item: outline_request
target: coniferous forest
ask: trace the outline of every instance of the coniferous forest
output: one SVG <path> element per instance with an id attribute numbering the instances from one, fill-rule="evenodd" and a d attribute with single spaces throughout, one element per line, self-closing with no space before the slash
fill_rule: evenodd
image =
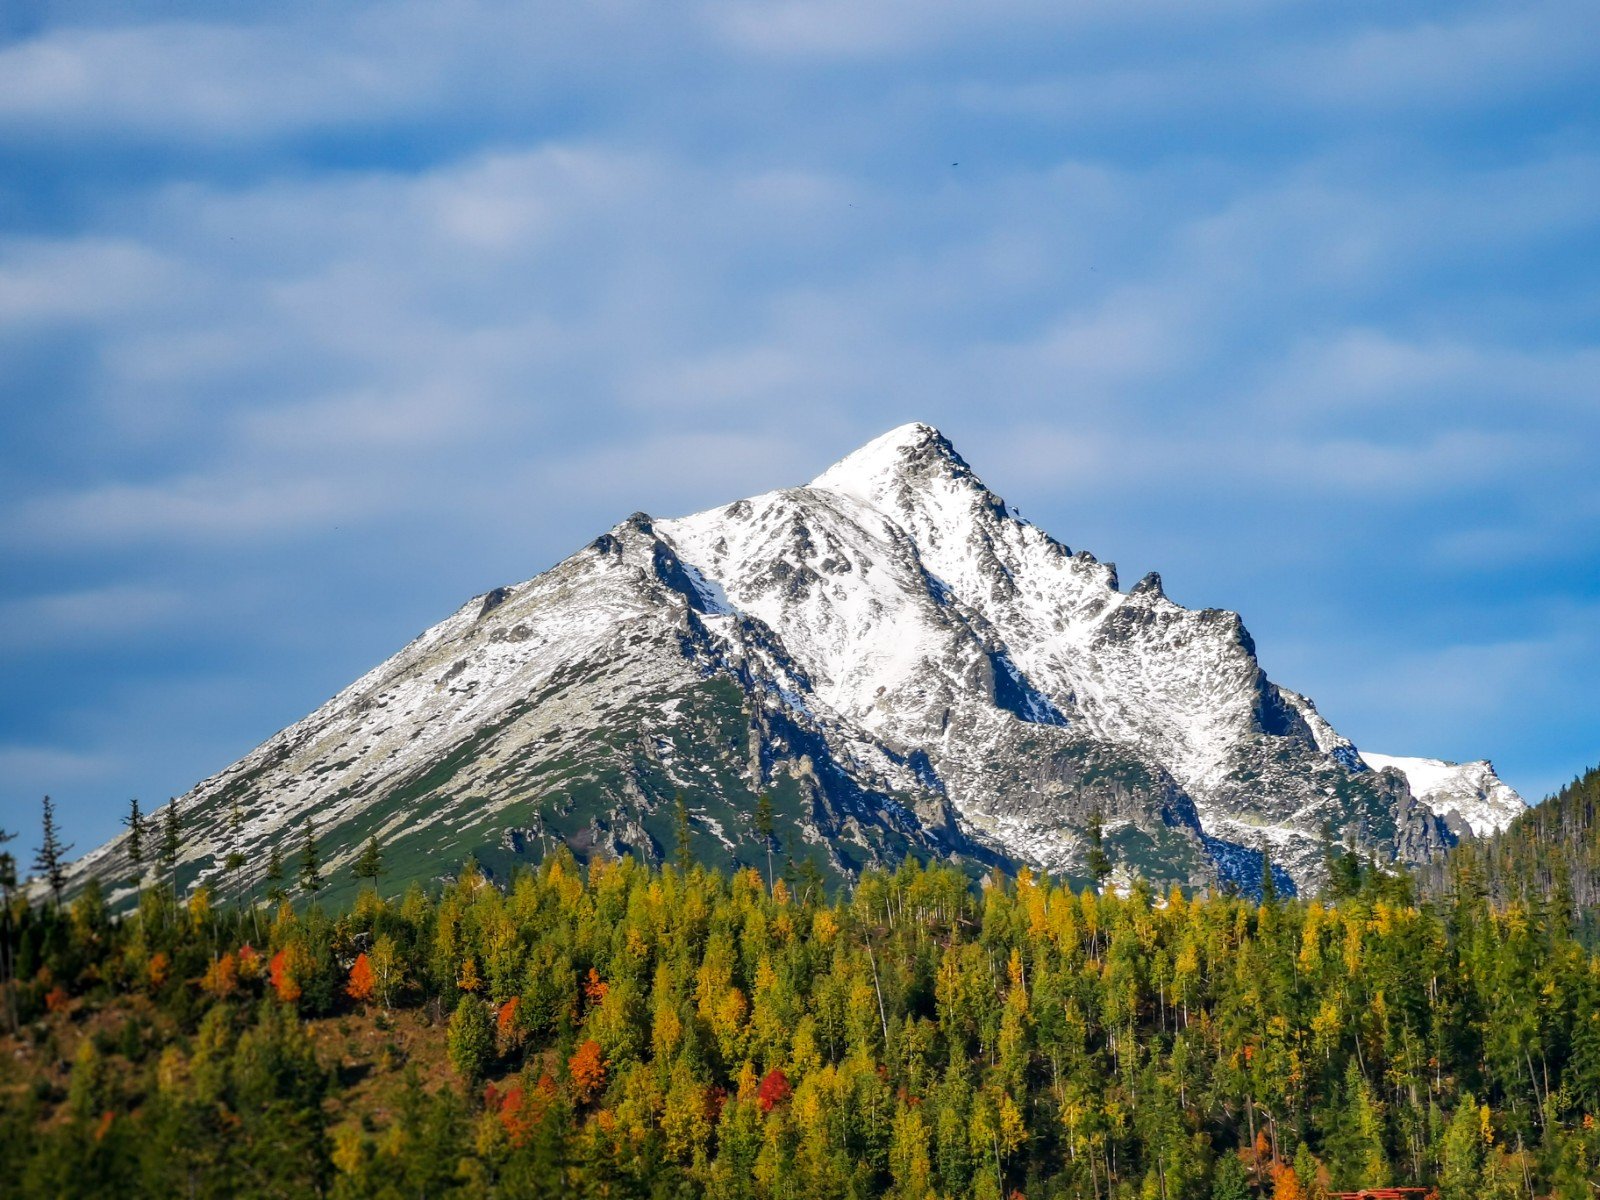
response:
<path id="1" fill-rule="evenodd" d="M 1222 896 L 1074 891 L 1028 874 L 976 884 L 951 866 L 907 864 L 834 895 L 780 861 L 727 876 L 687 863 L 652 871 L 630 860 L 578 863 L 565 851 L 500 886 L 468 864 L 442 890 L 384 894 L 381 847 L 369 844 L 358 866 L 369 885 L 349 911 L 325 912 L 314 898 L 325 883 L 313 837 L 283 864 L 297 885 L 263 907 L 221 902 L 203 889 L 178 898 L 156 869 L 145 877 L 136 911 L 116 917 L 94 886 L 71 898 L 6 882 L 0 1052 L 0 1191 L 17 1196 L 1077 1197 L 1090 1200 L 1306 1200 L 1381 1184 L 1430 1186 L 1442 1200 L 1594 1198 L 1600 1169 L 1600 965 L 1567 890 L 1510 883 L 1526 830 L 1423 882 L 1340 860 L 1332 894 L 1316 900 Z"/>

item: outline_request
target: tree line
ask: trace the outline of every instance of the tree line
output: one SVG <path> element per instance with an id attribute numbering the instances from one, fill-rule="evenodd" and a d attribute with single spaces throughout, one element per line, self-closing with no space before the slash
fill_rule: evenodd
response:
<path id="1" fill-rule="evenodd" d="M 302 838 L 296 879 L 303 902 L 218 903 L 207 888 L 176 894 L 157 825 L 136 911 L 118 918 L 93 883 L 68 904 L 57 891 L 33 906 L 6 892 L 7 1002 L 16 1046 L 32 1077 L 0 1088 L 0 1161 L 17 1194 L 305 1195 L 359 1196 L 1072 1197 L 1089 1200 L 1322 1200 L 1332 1191 L 1396 1183 L 1436 1187 L 1441 1200 L 1593 1198 L 1600 1151 L 1600 966 L 1564 903 L 1470 887 L 1421 892 L 1412 879 L 1344 862 L 1340 895 L 1330 901 L 1071 888 L 1027 871 L 977 884 L 947 864 L 869 873 L 839 895 L 759 867 L 722 875 L 683 860 L 654 870 L 631 860 L 578 862 L 565 849 L 498 887 L 468 863 L 446 887 L 383 896 L 381 847 L 361 856 L 368 884 L 349 911 L 327 912 L 313 899 L 323 873 L 313 831 Z M 331 1024 L 379 1028 L 422 1020 L 450 1065 L 443 1084 L 400 1054 L 372 1063 L 370 1078 L 319 1055 L 313 1034 Z M 65 1083 L 52 1082 L 50 1049 L 74 1045 Z"/>

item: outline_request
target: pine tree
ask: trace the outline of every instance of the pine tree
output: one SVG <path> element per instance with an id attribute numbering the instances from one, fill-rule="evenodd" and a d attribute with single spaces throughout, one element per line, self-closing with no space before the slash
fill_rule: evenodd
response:
<path id="1" fill-rule="evenodd" d="M 1277 891 L 1272 866 L 1269 843 L 1263 838 L 1261 844 L 1261 904 L 1266 905 L 1273 904 L 1277 899 Z"/>
<path id="2" fill-rule="evenodd" d="M 766 851 L 768 870 L 767 875 L 770 892 L 773 886 L 772 846 L 775 827 L 773 805 L 769 795 L 763 792 L 758 799 L 755 814 L 755 822 L 756 828 L 762 839 Z"/>
<path id="3" fill-rule="evenodd" d="M 320 869 L 320 856 L 313 823 L 308 816 L 305 820 L 298 880 L 301 891 L 308 896 L 316 893 L 322 885 L 323 881 Z"/>
<path id="4" fill-rule="evenodd" d="M 65 885 L 66 856 L 73 846 L 62 844 L 56 827 L 54 804 L 47 794 L 43 799 L 42 843 L 36 852 L 34 867 L 45 879 L 54 897 L 55 906 L 59 910 Z"/>
<path id="5" fill-rule="evenodd" d="M 230 878 L 236 896 L 241 904 L 243 900 L 242 892 L 239 886 L 239 876 L 247 861 L 242 849 L 241 840 L 245 822 L 243 811 L 236 799 L 229 810 L 228 831 L 230 849 L 224 861 L 224 870 Z"/>
<path id="6" fill-rule="evenodd" d="M 676 835 L 675 864 L 682 874 L 687 875 L 693 864 L 692 847 L 688 809 L 682 793 L 678 792 L 675 797 L 675 831 Z"/>
<path id="7" fill-rule="evenodd" d="M 1101 889 L 1112 870 L 1111 860 L 1105 850 L 1103 838 L 1103 818 L 1100 810 L 1097 806 L 1090 814 L 1088 830 L 1090 845 L 1087 861 L 1088 868 L 1094 879 L 1096 888 Z"/>
<path id="8" fill-rule="evenodd" d="M 176 798 L 171 798 L 163 816 L 160 847 L 158 857 L 158 865 L 168 876 L 173 898 L 177 898 L 177 865 L 182 847 L 182 821 L 179 803 Z"/>
<path id="9" fill-rule="evenodd" d="M 365 849 L 354 866 L 353 873 L 357 879 L 370 880 L 372 886 L 376 891 L 378 880 L 384 871 L 379 843 L 375 835 L 370 837 Z"/>
<path id="10" fill-rule="evenodd" d="M 268 860 L 264 876 L 267 884 L 267 898 L 270 903 L 279 904 L 288 897 L 283 885 L 285 873 L 281 854 L 277 845 L 273 844 L 269 849 Z"/>
<path id="11" fill-rule="evenodd" d="M 134 869 L 134 878 L 136 886 L 142 883 L 146 850 L 147 822 L 140 809 L 140 802 L 136 797 L 129 800 L 129 814 L 123 822 L 127 828 L 127 852 L 129 860 Z"/>
<path id="12" fill-rule="evenodd" d="M 17 885 L 15 859 L 9 851 L 0 851 L 0 896 L 9 912 L 12 892 Z M 0 848 L 14 839 L 19 835 L 7 831 L 0 826 Z"/>
<path id="13" fill-rule="evenodd" d="M 12 900 L 18 883 L 15 857 L 10 851 L 0 850 L 0 903 L 4 903 L 0 915 L 0 989 L 5 992 L 8 1024 L 14 1034 L 19 1027 L 15 990 L 11 985 L 13 976 L 12 923 Z M 0 828 L 0 848 L 18 836 Z"/>

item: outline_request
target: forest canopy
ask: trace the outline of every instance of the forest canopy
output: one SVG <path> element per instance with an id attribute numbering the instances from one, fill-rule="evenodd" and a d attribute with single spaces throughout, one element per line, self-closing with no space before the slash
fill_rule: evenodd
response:
<path id="1" fill-rule="evenodd" d="M 469 864 L 443 890 L 384 897 L 370 885 L 350 910 L 219 905 L 202 889 L 179 901 L 165 885 L 145 887 L 136 913 L 114 918 L 93 887 L 68 903 L 8 903 L 9 986 L 0 1099 L 0 1157 L 11 1194 L 439 1196 L 1081 1197 L 1085 1200 L 1313 1200 L 1335 1190 L 1405 1183 L 1437 1188 L 1441 1200 L 1521 1196 L 1592 1197 L 1600 1151 L 1600 961 L 1581 943 L 1566 905 L 1469 889 L 1420 900 L 1411 880 L 1358 866 L 1335 901 L 1074 890 L 1028 873 L 974 884 L 954 867 L 907 864 L 834 897 L 754 870 L 649 869 L 630 860 L 578 863 L 565 851 L 498 887 Z"/>

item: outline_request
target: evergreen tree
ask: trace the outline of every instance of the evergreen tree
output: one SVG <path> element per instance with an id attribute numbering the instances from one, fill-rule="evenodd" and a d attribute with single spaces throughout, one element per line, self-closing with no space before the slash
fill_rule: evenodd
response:
<path id="1" fill-rule="evenodd" d="M 4 907 L 0 911 L 0 989 L 5 992 L 7 1023 L 13 1034 L 19 1029 L 19 1023 L 13 979 L 13 937 L 12 904 L 18 881 L 15 856 L 10 852 L 0 849 L 0 903 Z M 15 839 L 17 835 L 0 828 L 0 847 Z"/>
<path id="2" fill-rule="evenodd" d="M 693 858 L 689 815 L 684 796 L 680 790 L 675 797 L 674 823 L 676 843 L 674 861 L 680 873 L 687 875 L 693 866 Z"/>
<path id="3" fill-rule="evenodd" d="M 276 842 L 269 847 L 268 860 L 264 875 L 267 886 L 266 895 L 270 904 L 281 904 L 288 896 L 283 884 L 285 873 L 281 854 Z"/>
<path id="4" fill-rule="evenodd" d="M 56 907 L 59 911 L 65 884 L 65 868 L 68 854 L 73 846 L 62 844 L 56 826 L 54 804 L 47 794 L 43 799 L 42 838 L 41 845 L 37 848 L 34 869 L 44 878 L 52 893 Z"/>
<path id="5" fill-rule="evenodd" d="M 1264 836 L 1261 842 L 1261 901 L 1263 905 L 1269 905 L 1277 901 L 1277 890 L 1272 868 L 1270 845 Z"/>
<path id="6" fill-rule="evenodd" d="M 13 891 L 17 885 L 15 858 L 10 852 L 0 849 L 0 898 L 9 911 Z M 0 826 L 0 847 L 14 840 L 18 835 L 7 831 Z"/>
<path id="7" fill-rule="evenodd" d="M 755 826 L 762 840 L 766 853 L 768 870 L 767 875 L 769 892 L 774 885 L 772 858 L 772 848 L 775 829 L 773 804 L 769 795 L 764 792 L 758 798 L 755 813 Z"/>
<path id="8" fill-rule="evenodd" d="M 301 891 L 308 896 L 313 895 L 321 888 L 323 881 L 320 868 L 321 863 L 319 849 L 312 820 L 308 816 L 304 823 L 300 865 L 298 871 L 298 881 Z"/>
<path id="9" fill-rule="evenodd" d="M 133 797 L 129 802 L 129 815 L 122 821 L 127 828 L 126 848 L 129 860 L 134 870 L 134 881 L 136 886 L 142 885 L 146 850 L 147 822 L 141 811 L 139 799 Z"/>
<path id="10" fill-rule="evenodd" d="M 177 865 L 182 848 L 182 819 L 178 799 L 170 798 L 163 815 L 158 862 L 159 867 L 167 874 L 172 896 L 176 899 L 178 895 L 177 878 Z"/>
<path id="11" fill-rule="evenodd" d="M 224 870 L 230 879 L 236 897 L 241 904 L 243 900 L 239 877 L 247 861 L 242 849 L 242 836 L 245 822 L 244 813 L 239 803 L 236 799 L 231 805 L 228 822 L 229 851 L 224 861 Z"/>
<path id="12" fill-rule="evenodd" d="M 366 847 L 354 866 L 353 873 L 358 880 L 369 880 L 375 891 L 378 881 L 384 871 L 379 843 L 375 835 L 370 837 Z"/>
<path id="13" fill-rule="evenodd" d="M 1097 805 L 1090 814 L 1088 832 L 1090 847 L 1087 860 L 1087 865 L 1097 889 L 1103 889 L 1105 881 L 1112 872 L 1111 860 L 1104 847 L 1103 832 L 1103 816 Z"/>

